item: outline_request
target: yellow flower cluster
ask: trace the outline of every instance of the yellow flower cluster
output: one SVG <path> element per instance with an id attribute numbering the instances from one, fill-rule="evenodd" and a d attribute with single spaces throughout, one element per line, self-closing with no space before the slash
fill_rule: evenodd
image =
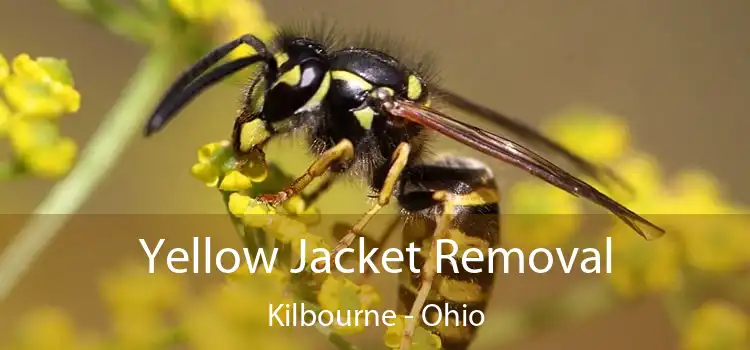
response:
<path id="1" fill-rule="evenodd" d="M 275 212 L 275 208 L 271 208 L 260 204 L 248 195 L 253 189 L 254 184 L 260 184 L 268 179 L 269 170 L 262 154 L 258 152 L 245 155 L 242 161 L 237 161 L 228 141 L 208 143 L 200 147 L 197 153 L 198 160 L 191 168 L 191 174 L 196 178 L 205 183 L 206 187 L 214 187 L 226 192 L 233 192 L 228 203 L 228 209 L 236 216 L 244 220 L 248 226 L 259 228 L 266 228 L 263 221 L 253 220 Z M 283 203 L 282 207 L 288 213 L 294 215 L 295 219 L 287 218 L 288 220 L 297 221 L 297 224 L 286 222 L 284 218 L 276 222 L 272 229 L 280 228 L 280 238 L 285 244 L 297 237 L 289 227 L 309 224 L 317 221 L 317 212 L 313 207 L 308 207 L 303 199 L 299 196 L 293 196 Z M 284 239 L 285 234 L 294 234 Z"/>
<path id="2" fill-rule="evenodd" d="M 258 348 L 279 349 L 303 349 L 307 347 L 290 336 L 286 328 L 269 326 L 269 305 L 291 303 L 293 299 L 286 294 L 288 280 L 280 270 L 269 273 L 245 274 L 231 278 L 229 283 L 208 294 L 207 298 L 190 305 L 185 312 L 185 334 L 190 347 L 196 349 L 246 349 L 250 343 Z M 285 317 L 282 312 L 281 319 Z"/>
<path id="3" fill-rule="evenodd" d="M 689 171 L 681 174 L 676 178 L 671 189 L 673 198 L 670 202 L 674 212 L 666 220 L 680 238 L 685 255 L 686 262 L 693 267 L 708 272 L 717 272 L 730 271 L 746 268 L 750 261 L 750 218 L 747 211 L 729 203 L 721 196 L 721 191 L 715 179 L 711 176 L 701 171 Z"/>
<path id="4" fill-rule="evenodd" d="M 159 273 L 150 275 L 145 267 L 138 265 L 127 265 L 103 277 L 101 284 L 101 290 L 103 298 L 112 316 L 113 340 L 125 348 L 152 348 L 164 342 L 164 333 L 168 333 L 171 326 L 167 322 L 163 314 L 178 310 L 187 297 L 184 293 L 184 288 L 178 276 L 168 273 Z"/>
<path id="5" fill-rule="evenodd" d="M 166 271 L 149 274 L 145 266 L 129 265 L 119 271 L 109 272 L 102 285 L 102 293 L 111 315 L 113 330 L 111 334 L 92 337 L 77 330 L 68 316 L 56 309 L 44 309 L 29 315 L 21 324 L 12 340 L 4 348 L 18 350 L 62 349 L 67 350 L 118 349 L 165 349 L 186 346 L 192 349 L 246 349 L 250 343 L 263 349 L 306 349 L 305 344 L 290 337 L 286 328 L 268 326 L 269 303 L 277 304 L 291 302 L 285 295 L 286 282 L 267 274 L 247 274 L 231 279 L 226 283 L 197 294 L 188 293 L 188 289 L 181 278 Z"/>
<path id="6" fill-rule="evenodd" d="M 70 138 L 60 135 L 58 122 L 60 116 L 78 111 L 80 107 L 80 95 L 73 86 L 73 80 L 65 60 L 45 57 L 33 59 L 27 54 L 19 54 L 10 63 L 0 54 L 0 87 L 3 93 L 4 99 L 0 98 L 0 137 L 7 138 L 13 151 L 14 159 L 8 160 L 1 177 L 10 177 L 26 173 L 45 178 L 56 178 L 66 174 L 74 162 L 77 151 L 76 143 Z"/>
<path id="7" fill-rule="evenodd" d="M 191 167 L 191 173 L 197 178 L 202 181 L 209 187 L 217 187 L 221 190 L 226 191 L 239 191 L 246 190 L 252 187 L 252 184 L 264 181 L 269 173 L 263 161 L 249 161 L 242 164 L 238 164 L 231 153 L 229 142 L 228 141 L 210 143 L 200 147 L 197 154 L 198 162 Z"/>
<path id="8" fill-rule="evenodd" d="M 27 315 L 16 327 L 14 337 L 9 344 L 5 344 L 4 348 L 11 350 L 31 350 L 54 349 L 76 350 L 95 349 L 98 344 L 94 339 L 86 339 L 76 333 L 75 326 L 69 316 L 58 309 L 52 308 L 43 308 L 34 311 Z"/>
<path id="9" fill-rule="evenodd" d="M 563 191 L 542 181 L 527 181 L 519 182 L 510 188 L 507 195 L 509 207 L 505 215 L 503 227 L 504 241 L 510 246 L 525 249 L 533 249 L 541 247 L 557 247 L 570 241 L 579 228 L 582 208 L 578 199 Z"/>
<path id="10" fill-rule="evenodd" d="M 593 162 L 607 164 L 622 156 L 629 149 L 631 137 L 628 126 L 624 120 L 606 112 L 586 109 L 571 109 L 561 113 L 550 120 L 543 128 L 546 133 L 568 148 L 573 149 L 585 159 Z"/>
<path id="11" fill-rule="evenodd" d="M 260 229 L 270 234 L 275 241 L 274 246 L 288 245 L 296 257 L 305 256 L 305 264 L 309 266 L 320 255 L 312 251 L 323 249 L 330 252 L 331 248 L 321 236 L 309 232 L 307 225 L 311 222 L 304 219 L 308 214 L 315 213 L 300 196 L 294 196 L 282 204 L 285 213 L 277 213 L 277 209 L 255 200 L 252 193 L 254 184 L 263 183 L 268 177 L 268 169 L 261 155 L 246 155 L 240 163 L 235 159 L 227 142 L 218 142 L 205 145 L 198 150 L 198 162 L 191 169 L 194 176 L 211 187 L 216 187 L 228 193 L 227 208 L 232 215 L 240 219 L 246 227 Z M 374 288 L 368 285 L 358 285 L 347 279 L 335 277 L 331 275 L 316 275 L 316 281 L 308 281 L 316 284 L 321 283 L 316 297 L 320 307 L 325 310 L 352 314 L 357 310 L 371 309 L 380 303 L 380 298 Z M 343 335 L 361 332 L 364 328 L 364 323 L 351 322 L 346 325 L 335 324 L 331 327 L 334 332 Z M 272 279 L 287 284 L 291 278 L 288 273 L 275 269 L 269 274 Z M 301 242 L 304 238 L 306 242 L 303 255 Z M 233 278 L 242 278 L 246 273 L 241 273 Z"/>
<path id="12" fill-rule="evenodd" d="M 618 228 L 617 232 L 613 232 L 612 261 L 613 272 L 606 277 L 618 293 L 627 297 L 633 297 L 646 293 L 664 293 L 673 291 L 682 286 L 683 278 L 680 263 L 680 252 L 673 236 L 668 235 L 654 241 L 647 241 L 635 234 L 627 228 Z"/>
<path id="13" fill-rule="evenodd" d="M 361 310 L 370 310 L 379 305 L 381 301 L 380 296 L 372 286 L 368 285 L 358 285 L 348 279 L 343 278 L 339 278 L 329 275 L 325 280 L 322 285 L 317 298 L 321 308 L 332 312 L 341 311 L 342 313 L 351 312 L 350 315 L 354 315 L 354 311 Z M 364 319 L 364 314 L 358 323 L 353 320 L 347 325 L 333 325 L 334 331 L 340 334 L 354 334 L 362 332 L 365 328 Z"/>
<path id="14" fill-rule="evenodd" d="M 261 229 L 269 233 L 279 242 L 283 244 L 290 244 L 295 254 L 298 256 L 302 255 L 300 243 L 303 239 L 306 241 L 305 252 L 306 263 L 308 264 L 317 256 L 311 252 L 316 249 L 324 249 L 330 251 L 331 247 L 325 243 L 323 238 L 312 233 L 308 232 L 306 224 L 295 217 L 284 215 L 277 215 L 276 209 L 259 202 L 247 195 L 238 193 L 232 193 L 229 198 L 228 207 L 231 214 L 241 219 L 244 224 L 249 227 Z"/>
<path id="15" fill-rule="evenodd" d="M 739 350 L 750 348 L 750 318 L 737 308 L 724 302 L 716 301 L 709 301 L 693 312 L 688 323 L 684 338 L 683 349 L 688 350 L 712 350 L 716 349 Z"/>
<path id="16" fill-rule="evenodd" d="M 696 269 L 708 272 L 721 272 L 741 269 L 750 263 L 750 237 L 748 230 L 750 219 L 747 215 L 741 215 L 739 209 L 729 204 L 721 196 L 715 180 L 709 175 L 702 172 L 686 171 L 679 174 L 670 182 L 664 182 L 654 161 L 646 156 L 635 156 L 620 164 L 616 169 L 633 181 L 638 197 L 624 203 L 634 210 L 645 214 L 668 231 L 668 235 L 658 240 L 647 242 L 634 235 L 623 226 L 619 225 L 611 230 L 617 262 L 613 262 L 613 267 L 618 269 L 610 276 L 615 286 L 639 284 L 643 291 L 664 291 L 669 283 L 673 283 L 672 287 L 679 286 L 683 267 L 686 264 Z M 628 281 L 624 281 L 646 272 L 651 277 Z M 626 294 L 632 293 L 632 288 L 620 288 Z"/>
<path id="17" fill-rule="evenodd" d="M 251 33 L 267 43 L 275 33 L 276 27 L 266 17 L 265 11 L 259 1 L 249 0 L 169 0 L 170 7 L 183 18 L 190 22 L 202 25 L 217 26 L 214 39 L 219 42 L 225 42 L 236 38 L 247 33 Z M 252 49 L 244 45 L 239 47 L 230 54 L 230 58 L 236 58 L 253 54 Z"/>

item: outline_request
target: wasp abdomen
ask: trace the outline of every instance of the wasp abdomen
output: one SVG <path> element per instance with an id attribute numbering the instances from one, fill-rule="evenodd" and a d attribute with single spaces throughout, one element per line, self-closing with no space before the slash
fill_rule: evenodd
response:
<path id="1" fill-rule="evenodd" d="M 415 258 L 415 266 L 420 266 L 423 272 L 434 237 L 440 234 L 435 231 L 439 221 L 448 214 L 450 222 L 442 236 L 452 243 L 449 251 L 442 250 L 442 254 L 452 254 L 454 260 L 440 260 L 440 274 L 436 277 L 421 313 L 422 323 L 434 328 L 442 338 L 444 349 L 465 349 L 471 342 L 478 328 L 484 321 L 484 311 L 494 286 L 494 279 L 487 266 L 492 263 L 486 253 L 480 257 L 474 253 L 470 259 L 462 259 L 463 253 L 471 247 L 485 252 L 499 244 L 500 228 L 499 193 L 490 170 L 480 163 L 471 159 L 459 157 L 448 157 L 428 165 L 415 166 L 404 175 L 399 200 L 403 208 L 411 214 L 404 229 L 403 246 L 413 242 L 421 248 L 421 254 Z M 422 281 L 421 273 L 413 273 L 408 269 L 404 269 L 399 290 L 401 312 L 407 312 L 412 308 Z"/>

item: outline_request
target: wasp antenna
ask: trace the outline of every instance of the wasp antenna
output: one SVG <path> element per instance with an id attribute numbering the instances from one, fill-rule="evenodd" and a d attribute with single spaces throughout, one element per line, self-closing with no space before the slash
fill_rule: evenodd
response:
<path id="1" fill-rule="evenodd" d="M 241 69 L 261 60 L 267 63 L 267 74 L 275 74 L 277 67 L 275 59 L 269 52 L 265 44 L 255 36 L 247 34 L 224 44 L 206 54 L 195 63 L 184 71 L 180 75 L 171 85 L 150 117 L 144 130 L 144 134 L 148 136 L 164 127 L 182 107 L 206 88 Z M 258 52 L 254 55 L 238 59 L 220 66 L 205 75 L 200 76 L 213 65 L 225 57 L 233 50 L 244 43 Z"/>
<path id="2" fill-rule="evenodd" d="M 192 100 L 199 95 L 206 89 L 212 86 L 226 77 L 248 66 L 263 60 L 263 57 L 257 55 L 240 58 L 221 65 L 200 77 L 188 85 L 181 91 L 177 94 L 172 95 L 170 99 L 164 101 L 152 115 L 148 122 L 144 131 L 147 136 L 162 128 L 175 115 Z"/>

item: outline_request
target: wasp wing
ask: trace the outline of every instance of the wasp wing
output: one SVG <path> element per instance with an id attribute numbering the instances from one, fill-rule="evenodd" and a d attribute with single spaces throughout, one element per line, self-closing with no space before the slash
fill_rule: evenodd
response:
<path id="1" fill-rule="evenodd" d="M 540 155 L 513 141 L 467 124 L 450 117 L 439 111 L 420 105 L 408 100 L 396 99 L 384 104 L 383 108 L 389 113 L 393 115 L 427 127 L 488 155 L 511 164 L 530 173 L 539 178 L 573 195 L 583 197 L 607 209 L 617 216 L 643 237 L 650 240 L 662 236 L 665 231 L 580 179 L 572 175 Z M 647 233 L 638 223 L 645 225 L 656 232 Z"/>
<path id="2" fill-rule="evenodd" d="M 519 121 L 476 103 L 469 100 L 455 93 L 439 87 L 432 87 L 440 97 L 441 101 L 461 110 L 470 113 L 483 119 L 494 123 L 504 128 L 522 139 L 538 144 L 564 157 L 587 175 L 604 184 L 605 178 L 609 178 L 628 191 L 632 194 L 634 192 L 631 186 L 611 169 L 594 164 L 586 160 L 559 143 L 553 140 L 531 127 Z"/>

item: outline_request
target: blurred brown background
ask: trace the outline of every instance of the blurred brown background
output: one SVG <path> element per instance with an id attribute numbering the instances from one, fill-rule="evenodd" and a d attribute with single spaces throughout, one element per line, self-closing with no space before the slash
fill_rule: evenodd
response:
<path id="1" fill-rule="evenodd" d="M 655 155 L 669 171 L 696 166 L 716 174 L 733 200 L 750 203 L 748 140 L 750 100 L 750 39 L 750 2 L 743 0 L 627 0 L 609 1 L 509 0 L 497 1 L 393 0 L 371 1 L 320 0 L 301 1 L 281 0 L 263 2 L 272 20 L 279 24 L 321 15 L 332 18 L 346 31 L 370 27 L 420 44 L 418 48 L 436 53 L 444 85 L 487 105 L 533 123 L 573 105 L 595 106 L 628 119 L 639 149 Z M 205 142 L 225 138 L 234 114 L 238 93 L 237 87 L 224 86 L 211 90 L 156 139 L 135 141 L 107 180 L 81 211 L 91 214 L 153 214 L 222 213 L 217 193 L 202 187 L 187 172 L 195 157 L 194 149 Z M 64 120 L 64 131 L 84 144 L 114 101 L 143 53 L 143 49 L 75 17 L 50 0 L 6 1 L 0 2 L 0 50 L 7 58 L 24 51 L 34 56 L 54 56 L 67 58 L 83 98 L 81 112 Z M 33 305 L 53 304 L 70 307 L 83 322 L 92 323 L 98 315 L 94 302 L 97 273 L 126 255 L 141 258 L 136 238 L 152 233 L 76 232 L 69 227 L 0 310 L 0 329 L 12 324 L 17 314 Z M 647 302 L 581 325 L 573 325 L 510 347 L 514 349 L 571 348 L 586 349 L 674 348 L 672 333 L 660 312 Z M 0 186 L 0 213 L 19 214 L 30 213 L 52 184 L 31 180 Z M 551 290 L 563 280 L 552 276 L 526 276 L 522 278 L 505 277 L 508 290 L 500 304 L 513 303 L 512 296 Z M 345 209 L 323 202 L 323 211 L 356 214 L 364 209 L 364 197 L 360 205 Z M 296 155 L 298 161 L 283 165 L 298 171 L 306 166 L 306 158 Z M 4 226 L 0 238 L 6 243 L 18 227 Z M 153 233 L 151 237 L 172 237 L 180 233 Z M 343 185 L 336 193 L 359 193 Z"/>

